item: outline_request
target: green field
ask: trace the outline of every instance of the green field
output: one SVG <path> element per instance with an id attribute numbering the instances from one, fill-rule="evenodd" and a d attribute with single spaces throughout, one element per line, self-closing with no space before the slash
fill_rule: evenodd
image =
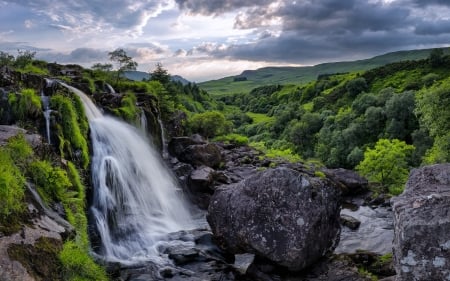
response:
<path id="1" fill-rule="evenodd" d="M 417 60 L 427 58 L 432 49 L 425 49 L 421 50 L 403 51 L 389 53 L 368 59 L 346 62 L 323 63 L 314 66 L 298 67 L 267 67 L 255 70 L 247 70 L 236 76 L 232 76 L 197 84 L 209 93 L 217 96 L 238 93 L 247 93 L 253 88 L 265 85 L 282 84 L 280 85 L 293 84 L 304 84 L 316 80 L 319 75 L 328 74 L 352 72 L 368 70 L 377 67 L 394 62 L 410 60 Z M 234 81 L 238 77 L 245 77 L 246 81 Z M 449 53 L 448 48 L 443 51 Z"/>

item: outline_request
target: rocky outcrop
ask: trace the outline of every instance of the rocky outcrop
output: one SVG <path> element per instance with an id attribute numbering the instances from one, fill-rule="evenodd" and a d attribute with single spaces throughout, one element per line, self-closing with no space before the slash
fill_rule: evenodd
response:
<path id="1" fill-rule="evenodd" d="M 340 187 L 343 191 L 343 195 L 352 194 L 352 195 L 357 194 L 363 191 L 367 190 L 368 184 L 368 180 L 360 176 L 360 175 L 353 171 L 341 168 L 336 169 L 324 169 L 324 173 Z"/>
<path id="2" fill-rule="evenodd" d="M 232 253 L 249 252 L 268 259 L 291 270 L 300 270 L 312 264 L 328 253 L 333 251 L 339 239 L 340 225 L 339 226 L 340 190 L 326 180 L 312 177 L 306 174 L 287 168 L 277 168 L 258 173 L 240 182 L 217 190 L 211 199 L 207 219 L 219 243 L 223 248 Z"/>
<path id="3" fill-rule="evenodd" d="M 202 165 L 214 168 L 218 167 L 222 160 L 220 148 L 216 144 L 212 143 L 206 143 L 200 139 L 189 138 L 185 137 L 181 137 L 179 138 L 173 138 L 169 144 L 168 150 L 170 154 L 176 157 L 181 161 L 192 165 L 196 167 L 202 166 Z"/>
<path id="4" fill-rule="evenodd" d="M 450 276 L 450 218 L 449 214 L 450 206 L 450 164 L 439 164 L 416 169 L 411 172 L 404 192 L 399 196 L 392 199 L 395 231 L 394 244 L 394 257 L 397 276 L 397 281 L 415 280 L 419 281 L 432 280 L 449 280 Z"/>

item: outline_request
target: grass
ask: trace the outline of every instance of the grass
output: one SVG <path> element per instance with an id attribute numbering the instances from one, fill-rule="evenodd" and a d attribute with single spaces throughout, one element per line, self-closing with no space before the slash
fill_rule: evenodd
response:
<path id="1" fill-rule="evenodd" d="M 201 88 L 216 96 L 228 95 L 238 93 L 248 93 L 252 89 L 264 85 L 279 84 L 283 85 L 292 84 L 305 84 L 314 80 L 321 74 L 326 74 L 352 72 L 362 71 L 367 70 L 393 62 L 424 59 L 428 57 L 432 49 L 426 49 L 422 50 L 402 51 L 389 53 L 368 59 L 348 62 L 336 62 L 320 64 L 314 66 L 294 67 L 268 67 L 255 70 L 248 70 L 237 76 L 243 76 L 248 79 L 245 81 L 234 81 L 235 76 L 226 77 L 221 79 L 208 81 L 198 84 Z M 448 50 L 444 50 L 444 53 L 448 53 Z"/>
<path id="2" fill-rule="evenodd" d="M 246 112 L 247 115 L 253 120 L 253 124 L 268 123 L 275 121 L 275 117 L 268 116 L 265 114 L 258 113 Z"/>

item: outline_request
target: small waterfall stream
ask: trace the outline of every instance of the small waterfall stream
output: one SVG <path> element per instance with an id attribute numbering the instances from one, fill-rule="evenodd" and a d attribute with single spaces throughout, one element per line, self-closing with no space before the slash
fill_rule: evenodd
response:
<path id="1" fill-rule="evenodd" d="M 109 93 L 114 94 L 116 93 L 114 89 L 110 84 L 106 83 L 105 84 L 106 88 L 108 89 Z"/>
<path id="2" fill-rule="evenodd" d="M 168 149 L 165 137 L 165 130 L 161 119 L 160 114 L 158 114 L 157 119 L 160 127 L 161 133 L 161 140 L 162 152 L 162 156 L 165 160 L 169 156 Z"/>
<path id="3" fill-rule="evenodd" d="M 76 88 L 60 83 L 80 97 L 83 102 L 90 126 L 93 149 L 92 166 L 92 177 L 94 188 L 91 211 L 95 219 L 96 227 L 101 239 L 101 245 L 98 254 L 107 261 L 116 261 L 127 264 L 150 260 L 159 264 L 164 263 L 158 251 L 158 245 L 165 242 L 170 232 L 195 228 L 195 224 L 175 180 L 166 168 L 157 152 L 149 146 L 149 142 L 138 129 L 111 117 L 104 116 L 86 95 Z"/>
<path id="4" fill-rule="evenodd" d="M 51 140 L 50 121 L 50 116 L 52 111 L 49 107 L 49 96 L 45 96 L 42 92 L 41 94 L 41 100 L 43 107 L 43 112 L 46 123 L 46 132 L 48 144 L 51 144 Z"/>

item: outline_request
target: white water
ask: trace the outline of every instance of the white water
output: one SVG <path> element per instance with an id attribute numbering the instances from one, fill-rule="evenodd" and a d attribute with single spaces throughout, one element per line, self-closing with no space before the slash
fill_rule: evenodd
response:
<path id="1" fill-rule="evenodd" d="M 76 88 L 63 84 L 80 97 L 84 104 L 86 113 L 89 120 L 93 148 L 92 167 L 93 182 L 94 188 L 92 211 L 101 240 L 101 248 L 99 253 L 104 259 L 128 264 L 146 260 L 159 261 L 158 245 L 166 240 L 167 234 L 180 230 L 195 228 L 193 220 L 174 179 L 164 166 L 158 154 L 149 146 L 148 142 L 137 129 L 119 120 L 103 115 L 87 96 Z"/>
<path id="2" fill-rule="evenodd" d="M 162 152 L 162 156 L 164 159 L 168 158 L 169 154 L 168 153 L 168 149 L 167 144 L 165 138 L 165 130 L 162 121 L 160 117 L 160 115 L 159 113 L 157 119 L 160 127 L 161 133 L 161 140 Z"/>
<path id="3" fill-rule="evenodd" d="M 109 93 L 113 94 L 116 93 L 114 89 L 110 84 L 106 83 L 105 84 L 106 86 L 109 92 Z"/>
<path id="4" fill-rule="evenodd" d="M 142 108 L 141 107 L 140 122 L 140 126 L 141 130 L 145 136 L 146 136 L 148 132 L 147 129 L 147 120 L 144 109 Z"/>
<path id="5" fill-rule="evenodd" d="M 51 109 L 49 109 L 49 96 L 46 96 L 41 93 L 41 99 L 43 106 L 43 113 L 45 118 L 46 124 L 46 131 L 48 144 L 51 144 L 51 140 L 50 135 L 51 135 L 50 126 L 50 121 Z"/>

